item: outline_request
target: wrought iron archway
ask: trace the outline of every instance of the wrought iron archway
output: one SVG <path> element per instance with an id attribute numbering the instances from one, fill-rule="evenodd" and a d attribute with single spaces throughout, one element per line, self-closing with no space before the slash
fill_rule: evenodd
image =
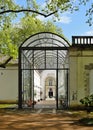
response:
<path id="1" fill-rule="evenodd" d="M 57 97 L 56 96 L 57 104 L 57 109 L 58 107 L 58 86 L 59 70 L 60 72 L 64 70 L 66 77 L 67 82 L 66 80 L 67 91 L 66 89 L 67 97 L 67 101 L 68 99 L 68 68 L 69 70 L 68 61 L 68 49 L 70 45 L 68 41 L 62 37 L 54 33 L 48 32 L 40 32 L 42 33 L 38 33 L 31 36 L 23 42 L 19 48 L 19 84 L 18 88 L 19 92 L 18 101 L 18 106 L 21 110 L 24 97 L 25 90 L 24 89 L 25 84 L 29 86 L 29 93 L 30 97 L 33 96 L 33 92 L 31 92 L 35 90 L 34 89 L 30 87 L 33 86 L 34 82 L 33 76 L 34 70 L 39 70 L 37 71 L 41 72 L 44 70 L 56 70 L 56 74 L 57 76 L 56 81 L 57 81 L 56 85 Z M 27 81 L 24 82 L 24 79 L 25 77 L 28 78 Z"/>

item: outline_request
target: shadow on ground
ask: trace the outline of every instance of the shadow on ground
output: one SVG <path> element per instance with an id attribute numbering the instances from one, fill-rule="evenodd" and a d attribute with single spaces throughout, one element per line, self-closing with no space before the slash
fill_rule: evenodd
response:
<path id="1" fill-rule="evenodd" d="M 71 112 L 66 111 L 57 113 L 55 114 L 45 114 L 39 113 L 41 114 L 31 113 L 30 109 L 29 111 L 21 111 L 15 110 L 17 111 L 11 110 L 13 111 L 7 110 L 1 110 L 0 113 L 0 130 L 93 130 L 93 127 L 85 126 L 83 126 L 77 123 L 78 120 L 83 116 L 82 112 L 78 114 Z"/>

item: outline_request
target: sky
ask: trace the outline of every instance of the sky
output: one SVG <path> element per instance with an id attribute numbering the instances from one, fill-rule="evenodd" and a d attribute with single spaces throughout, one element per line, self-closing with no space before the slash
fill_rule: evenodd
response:
<path id="1" fill-rule="evenodd" d="M 85 6 L 81 5 L 79 11 L 75 11 L 74 13 L 66 12 L 62 14 L 61 12 L 60 17 L 60 21 L 56 20 L 58 21 L 54 22 L 55 25 L 62 29 L 63 33 L 67 39 L 71 42 L 72 40 L 72 36 L 88 36 L 92 35 L 93 37 L 93 25 L 91 26 L 90 26 L 86 23 L 87 19 L 86 15 L 85 17 L 86 13 L 86 11 L 90 6 L 92 2 L 93 4 L 93 0 L 89 0 L 91 1 Z M 52 20 L 52 16 L 48 17 L 49 18 L 44 18 L 44 17 L 39 15 L 38 18 L 43 21 Z M 25 0 L 14 0 L 19 4 L 23 5 L 25 4 Z M 44 0 L 37 0 L 37 1 L 40 5 L 44 6 Z"/>

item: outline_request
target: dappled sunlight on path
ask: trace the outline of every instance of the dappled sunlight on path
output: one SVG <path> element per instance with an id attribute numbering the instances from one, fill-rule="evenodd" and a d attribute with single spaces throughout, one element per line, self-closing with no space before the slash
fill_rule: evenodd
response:
<path id="1" fill-rule="evenodd" d="M 0 130 L 75 130 L 73 129 L 80 130 L 93 130 L 93 127 L 89 127 L 81 126 L 76 123 L 75 122 L 81 117 L 77 115 L 75 116 L 74 116 L 68 113 L 62 112 L 64 113 L 59 113 L 55 114 L 51 113 L 52 114 L 45 114 L 39 113 L 41 114 L 32 113 L 29 111 L 30 112 L 21 111 L 23 112 L 19 111 L 15 110 L 17 111 L 6 111 L 0 112 Z"/>

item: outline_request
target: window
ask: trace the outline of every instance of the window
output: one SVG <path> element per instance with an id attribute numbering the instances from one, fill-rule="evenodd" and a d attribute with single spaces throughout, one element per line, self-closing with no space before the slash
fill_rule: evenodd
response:
<path id="1" fill-rule="evenodd" d="M 53 80 L 50 79 L 49 82 L 49 86 L 52 86 L 53 84 Z"/>

